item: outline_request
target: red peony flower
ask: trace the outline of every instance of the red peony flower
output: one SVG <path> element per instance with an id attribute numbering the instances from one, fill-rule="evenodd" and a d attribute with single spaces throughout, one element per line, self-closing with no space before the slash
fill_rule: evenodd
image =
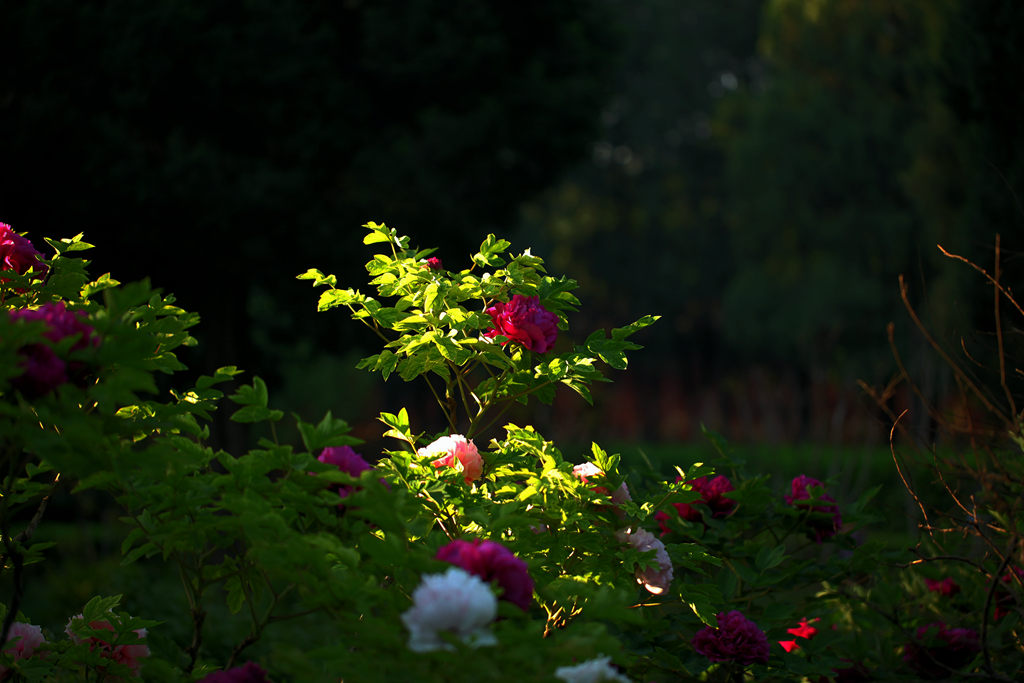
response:
<path id="1" fill-rule="evenodd" d="M 70 379 L 81 380 L 84 368 L 80 362 L 68 362 L 58 357 L 53 348 L 45 344 L 28 344 L 20 349 L 22 374 L 12 379 L 12 384 L 26 396 L 37 397 L 44 395 Z M 43 335 L 54 344 L 74 335 L 78 337 L 71 347 L 74 352 L 100 343 L 91 326 L 82 321 L 87 315 L 82 311 L 69 311 L 62 302 L 45 304 L 37 309 L 22 309 L 9 311 L 10 319 L 45 323 L 47 327 Z"/>
<path id="2" fill-rule="evenodd" d="M 528 349 L 540 353 L 545 353 L 554 346 L 557 336 L 558 316 L 539 305 L 539 297 L 526 297 L 516 293 L 510 302 L 499 302 L 485 310 L 492 319 L 494 328 L 484 334 L 485 337 L 504 336 L 509 340 L 518 342 Z"/>
<path id="3" fill-rule="evenodd" d="M 811 500 L 810 488 L 825 488 L 819 480 L 804 475 L 800 475 L 791 481 L 791 493 L 785 496 L 786 503 L 811 512 L 808 521 L 809 530 L 808 535 L 820 543 L 824 540 L 833 536 L 838 532 L 842 524 L 842 519 L 834 499 L 826 494 L 822 494 L 818 500 L 829 504 L 822 504 L 812 505 L 807 501 Z M 825 515 L 830 515 L 832 519 L 827 519 Z"/>
<path id="4" fill-rule="evenodd" d="M 471 542 L 457 539 L 442 547 L 438 551 L 436 559 L 455 565 L 487 582 L 495 582 L 504 590 L 500 598 L 518 606 L 525 611 L 529 608 L 532 599 L 534 584 L 525 562 L 500 543 L 475 539 Z"/>
<path id="5" fill-rule="evenodd" d="M 434 257 L 428 257 L 423 264 L 423 268 L 431 270 L 442 270 L 443 268 L 442 263 L 440 258 Z"/>
<path id="6" fill-rule="evenodd" d="M 16 233 L 8 224 L 0 222 L 0 270 L 11 270 L 19 274 L 25 274 L 31 267 L 44 268 L 40 261 L 41 253 L 37 251 L 29 240 Z M 7 280 L 0 274 L 0 282 Z"/>
<path id="7" fill-rule="evenodd" d="M 905 646 L 903 659 L 918 675 L 928 679 L 940 679 L 948 677 L 971 662 L 980 650 L 980 640 L 977 632 L 968 628 L 948 628 L 944 622 L 934 622 L 917 628 L 915 640 Z"/>
<path id="8" fill-rule="evenodd" d="M 748 665 L 756 662 L 767 663 L 769 658 L 769 644 L 766 636 L 755 623 L 746 618 L 738 611 L 734 610 L 727 613 L 718 613 L 717 619 L 718 628 L 706 626 L 696 634 L 692 642 L 696 651 L 714 662 L 734 661 L 744 665 Z"/>

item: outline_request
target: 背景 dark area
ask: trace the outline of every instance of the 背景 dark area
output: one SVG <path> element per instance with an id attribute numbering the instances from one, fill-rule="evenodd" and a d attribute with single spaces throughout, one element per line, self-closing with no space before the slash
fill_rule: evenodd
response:
<path id="1" fill-rule="evenodd" d="M 378 2 L 81 2 L 34 0 L 0 7 L 7 58 L 0 71 L 0 219 L 35 236 L 65 237 L 82 231 L 95 245 L 93 274 L 109 271 L 122 281 L 147 277 L 203 316 L 196 356 L 185 360 L 198 372 L 233 363 L 266 378 L 284 405 L 310 418 L 327 408 L 355 422 L 371 422 L 378 410 L 411 403 L 396 377 L 385 388 L 350 368 L 374 343 L 342 316 L 315 315 L 315 293 L 293 277 L 313 265 L 358 288 L 364 281 L 361 224 L 371 219 L 394 225 L 455 268 L 488 232 L 515 233 L 514 243 L 547 259 L 551 270 L 580 280 L 583 304 L 573 330 L 624 324 L 647 312 L 664 318 L 638 341 L 647 347 L 626 378 L 597 392 L 600 410 L 585 419 L 560 404 L 531 417 L 543 431 L 581 442 L 603 438 L 682 440 L 697 436 L 702 421 L 735 439 L 861 441 L 888 435 L 888 425 L 871 409 L 854 382 L 885 383 L 893 368 L 884 326 L 895 320 L 898 340 L 938 397 L 950 387 L 906 321 L 896 283 L 902 272 L 925 320 L 948 339 L 984 340 L 991 323 L 990 291 L 970 270 L 941 256 L 935 243 L 987 266 L 996 232 L 1003 234 L 1004 280 L 1011 286 L 1024 270 L 1020 193 L 1024 179 L 1024 137 L 1016 124 L 1022 105 L 1024 7 L 1012 0 L 819 1 L 786 0 L 484 3 L 426 0 Z"/>

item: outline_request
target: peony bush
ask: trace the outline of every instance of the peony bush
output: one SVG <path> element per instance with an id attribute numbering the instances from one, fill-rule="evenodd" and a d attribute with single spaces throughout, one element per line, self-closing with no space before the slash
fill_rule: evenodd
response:
<path id="1" fill-rule="evenodd" d="M 621 327 L 578 335 L 570 323 L 580 303 L 572 279 L 547 274 L 542 259 L 491 235 L 464 261 L 440 259 L 383 224 L 369 223 L 363 243 L 372 249 L 367 294 L 313 268 L 299 276 L 321 290 L 316 307 L 327 315 L 342 312 L 377 332 L 383 346 L 358 364 L 384 380 L 427 383 L 442 417 L 438 424 L 414 424 L 402 405 L 379 416 L 388 448 L 371 454 L 330 412 L 312 423 L 294 414 L 295 440 L 277 438 L 286 411 L 273 406 L 265 382 L 230 366 L 182 385 L 177 349 L 197 342 L 188 332 L 198 319 L 144 283 L 124 285 L 106 273 L 92 280 L 77 252 L 90 248 L 80 237 L 45 241 L 55 253 L 46 259 L 26 237 L 3 225 L 0 333 L 0 441 L 6 474 L 0 481 L 2 680 L 305 681 L 458 680 L 589 681 L 891 680 L 972 674 L 1007 681 L 1020 674 L 1020 574 L 1011 557 L 977 562 L 978 574 L 936 566 L 872 536 L 882 518 L 871 502 L 878 487 L 851 501 L 836 500 L 828 483 L 802 473 L 779 485 L 740 460 L 721 437 L 709 431 L 706 462 L 681 462 L 665 473 L 591 443 L 589 451 L 566 453 L 532 427 L 502 421 L 511 405 L 553 401 L 557 391 L 572 391 L 584 400 L 640 347 L 631 339 L 658 320 L 650 315 Z M 46 528 L 49 501 L 56 494 L 100 496 L 119 511 L 121 562 L 170 588 L 95 596 L 84 605 L 66 604 L 59 624 L 36 621 L 29 566 L 49 561 L 54 542 L 36 540 Z M 211 417 L 218 409 L 268 435 L 245 453 L 211 447 Z"/>

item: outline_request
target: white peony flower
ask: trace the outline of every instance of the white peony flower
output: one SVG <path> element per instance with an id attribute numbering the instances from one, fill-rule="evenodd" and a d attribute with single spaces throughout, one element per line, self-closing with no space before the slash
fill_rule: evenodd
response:
<path id="1" fill-rule="evenodd" d="M 444 632 L 450 633 L 469 645 L 475 647 L 496 644 L 496 639 L 487 627 L 497 616 L 497 599 L 489 586 L 479 578 L 457 567 L 452 567 L 442 574 L 425 575 L 420 585 L 413 593 L 413 606 L 400 617 L 410 633 L 409 648 L 415 652 L 424 652 L 442 649 L 452 650 L 454 648 L 439 635 Z"/>
<path id="2" fill-rule="evenodd" d="M 572 667 L 559 667 L 554 675 L 567 683 L 601 683 L 605 682 L 620 683 L 631 683 L 630 679 L 621 674 L 611 666 L 609 656 L 600 656 L 596 658 Z"/>
<path id="3" fill-rule="evenodd" d="M 636 578 L 651 594 L 660 595 L 666 591 L 673 578 L 673 569 L 670 558 L 664 545 L 661 541 L 642 528 L 632 530 L 626 529 L 616 532 L 616 538 L 642 552 L 651 550 L 655 551 L 656 566 L 649 566 L 645 569 L 636 568 Z"/>

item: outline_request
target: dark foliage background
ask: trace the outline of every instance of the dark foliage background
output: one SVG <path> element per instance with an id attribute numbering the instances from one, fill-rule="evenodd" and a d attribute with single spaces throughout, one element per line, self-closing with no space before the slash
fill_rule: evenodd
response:
<path id="1" fill-rule="evenodd" d="M 8 57 L 0 66 L 0 219 L 38 237 L 82 233 L 97 246 L 94 269 L 126 280 L 147 277 L 203 316 L 193 365 L 198 373 L 231 362 L 266 377 L 281 404 L 310 416 L 325 409 L 368 424 L 379 409 L 412 402 L 396 379 L 383 389 L 350 368 L 372 345 L 347 319 L 314 314 L 315 296 L 293 276 L 314 265 L 358 287 L 367 253 L 358 243 L 366 220 L 387 221 L 456 267 L 487 232 L 515 232 L 516 247 L 533 246 L 553 269 L 581 280 L 585 305 L 573 329 L 621 324 L 649 311 L 665 317 L 639 341 L 649 348 L 624 381 L 598 394 L 598 410 L 588 419 L 561 403 L 528 418 L 573 440 L 614 437 L 668 441 L 692 439 L 703 421 L 737 439 L 869 442 L 889 432 L 853 385 L 856 378 L 883 383 L 892 370 L 884 325 L 894 319 L 900 341 L 934 397 L 948 391 L 948 381 L 904 322 L 895 277 L 906 273 L 914 302 L 951 345 L 989 333 L 991 303 L 977 277 L 939 256 L 935 242 L 987 265 L 996 231 L 1002 233 L 1008 284 L 1022 275 L 1022 135 L 1018 130 L 1024 10 L 1015 0 L 737 0 L 480 3 L 430 0 L 321 2 L 234 0 L 228 2 L 30 0 L 0 3 L 0 30 Z"/>

